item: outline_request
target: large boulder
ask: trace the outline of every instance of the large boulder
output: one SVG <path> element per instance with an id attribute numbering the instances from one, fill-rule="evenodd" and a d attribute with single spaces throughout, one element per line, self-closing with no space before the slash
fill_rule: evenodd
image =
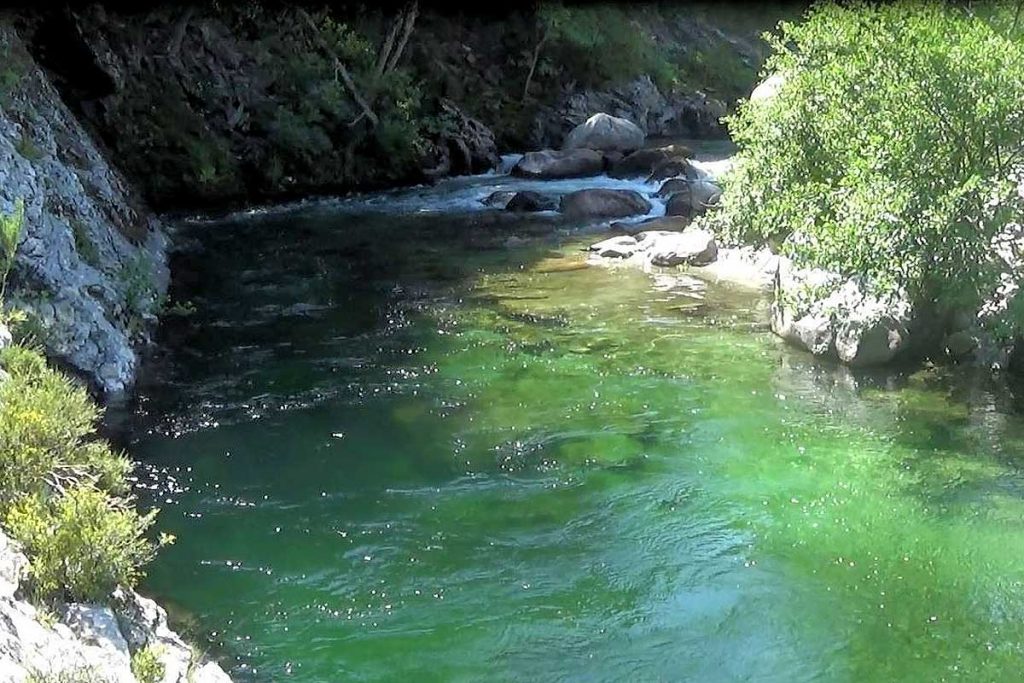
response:
<path id="1" fill-rule="evenodd" d="M 685 160 L 693 156 L 692 150 L 684 145 L 674 144 L 661 147 L 640 149 L 627 155 L 613 165 L 609 171 L 609 175 L 620 178 L 633 177 L 647 177 L 660 165 L 669 161 Z"/>
<path id="2" fill-rule="evenodd" d="M 690 226 L 691 218 L 683 216 L 662 216 L 636 221 L 618 221 L 611 224 L 610 229 L 630 235 L 635 235 L 642 232 L 661 231 L 670 231 L 679 232 Z"/>
<path id="3" fill-rule="evenodd" d="M 571 130 L 591 117 L 594 112 L 602 112 L 634 122 L 649 137 L 700 138 L 726 138 L 727 133 L 720 120 L 727 110 L 725 103 L 700 92 L 662 94 L 648 74 L 610 90 L 566 91 L 555 106 L 540 107 L 535 117 L 528 142 L 532 147 L 543 147 L 560 143 Z"/>
<path id="4" fill-rule="evenodd" d="M 519 212 L 533 212 L 554 210 L 558 208 L 558 202 L 556 198 L 531 191 L 521 191 L 512 196 L 504 208 L 508 211 Z"/>
<path id="5" fill-rule="evenodd" d="M 850 366 L 871 366 L 885 364 L 909 346 L 913 319 L 913 309 L 905 293 L 899 292 L 883 296 L 871 293 L 864 283 L 819 269 L 798 269 L 788 259 L 780 258 L 775 281 L 775 297 L 772 306 L 771 329 L 787 341 L 816 355 L 833 357 Z"/>
<path id="6" fill-rule="evenodd" d="M 597 243 L 589 247 L 589 251 L 596 253 L 598 256 L 606 258 L 628 258 L 638 251 L 639 247 L 637 239 L 632 236 L 625 235 L 609 238 Z"/>
<path id="7" fill-rule="evenodd" d="M 696 265 L 705 265 L 716 260 L 718 249 L 712 232 L 703 229 L 691 227 L 679 233 L 669 232 L 657 234 L 647 252 L 651 264 L 657 266 Z"/>
<path id="8" fill-rule="evenodd" d="M 671 194 L 666 204 L 666 214 L 670 216 L 695 216 L 703 214 L 708 208 L 717 204 L 721 196 L 721 189 L 714 183 L 702 180 L 684 181 L 673 179 L 666 182 L 659 191 L 660 196 L 668 183 L 679 183 L 678 190 Z"/>
<path id="9" fill-rule="evenodd" d="M 604 169 L 604 159 L 600 152 L 587 149 L 576 149 L 567 151 L 547 150 L 525 153 L 512 169 L 512 174 L 517 176 L 541 179 L 552 179 L 595 176 L 601 174 Z"/>
<path id="10" fill-rule="evenodd" d="M 560 203 L 560 211 L 571 218 L 618 218 L 647 213 L 652 209 L 651 204 L 637 192 L 630 190 L 602 189 L 583 189 L 563 196 Z"/>
<path id="11" fill-rule="evenodd" d="M 575 127 L 569 134 L 564 142 L 563 149 L 590 149 L 609 152 L 631 152 L 643 146 L 645 139 L 645 134 L 637 125 L 627 119 L 616 117 L 603 113 L 593 115 L 583 123 Z"/>

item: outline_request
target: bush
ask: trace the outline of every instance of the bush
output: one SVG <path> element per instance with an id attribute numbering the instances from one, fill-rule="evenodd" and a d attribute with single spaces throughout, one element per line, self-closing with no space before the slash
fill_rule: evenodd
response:
<path id="1" fill-rule="evenodd" d="M 31 591 L 39 599 L 104 600 L 117 584 L 133 586 L 158 546 L 144 537 L 156 513 L 140 514 L 133 509 L 126 478 L 130 468 L 129 461 L 92 436 L 99 413 L 84 390 L 47 366 L 40 354 L 15 345 L 0 352 L 0 365 L 11 376 L 0 384 L 0 518 L 9 533 L 24 546 L 30 562 Z"/>
<path id="2" fill-rule="evenodd" d="M 786 74 L 785 84 L 774 99 L 743 103 L 728 123 L 742 158 L 723 195 L 723 225 L 733 239 L 774 243 L 802 264 L 868 277 L 880 291 L 903 287 L 919 303 L 945 309 L 974 305 L 996 285 L 997 269 L 989 255 L 990 240 L 1021 207 L 1010 175 L 1020 171 L 1024 116 L 1024 43 L 1009 32 L 1013 8 L 991 7 L 984 18 L 961 6 L 902 1 L 894 4 L 820 4 L 811 9 L 802 23 L 780 23 L 780 35 L 768 37 L 774 51 L 765 71 Z"/>
<path id="3" fill-rule="evenodd" d="M 162 649 L 158 646 L 148 646 L 136 651 L 131 657 L 131 671 L 139 683 L 160 683 L 164 678 L 166 666 L 159 659 Z"/>
<path id="4" fill-rule="evenodd" d="M 117 585 L 134 586 L 140 576 L 140 568 L 154 557 L 155 547 L 145 539 L 144 534 L 153 521 L 155 511 L 141 516 L 104 492 L 88 484 L 77 484 L 50 499 L 38 495 L 24 498 L 15 503 L 6 516 L 6 524 L 12 534 L 23 546 L 29 558 L 29 572 L 34 593 L 41 597 L 63 597 L 78 601 L 105 601 Z"/>

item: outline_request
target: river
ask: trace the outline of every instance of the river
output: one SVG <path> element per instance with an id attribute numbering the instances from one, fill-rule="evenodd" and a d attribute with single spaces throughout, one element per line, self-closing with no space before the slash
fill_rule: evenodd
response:
<path id="1" fill-rule="evenodd" d="M 316 201 L 182 223 L 174 297 L 195 304 L 194 315 L 167 318 L 127 424 L 126 450 L 141 463 L 140 495 L 163 509 L 157 527 L 178 537 L 153 564 L 143 588 L 163 600 L 241 681 L 860 681 L 1019 680 L 1024 666 L 1024 427 L 1013 392 L 964 371 L 917 366 L 876 373 L 853 373 L 786 348 L 766 330 L 767 302 L 753 292 L 668 271 L 657 274 L 587 265 L 580 249 L 602 233 L 551 215 L 513 216 L 485 208 L 478 200 L 496 189 L 532 186 L 554 191 L 597 186 L 657 189 L 637 182 L 597 179 L 532 184 L 499 173 L 366 197 Z"/>

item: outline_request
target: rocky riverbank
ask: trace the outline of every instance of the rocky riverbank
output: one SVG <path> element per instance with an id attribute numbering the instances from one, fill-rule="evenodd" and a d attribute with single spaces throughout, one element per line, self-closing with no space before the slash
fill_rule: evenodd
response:
<path id="1" fill-rule="evenodd" d="M 220 666 L 201 655 L 168 626 L 166 612 L 153 601 L 131 590 L 117 589 L 108 605 L 72 603 L 62 605 L 53 611 L 41 610 L 23 598 L 21 588 L 29 561 L 13 541 L 0 531 L 0 679 L 6 683 L 41 683 L 53 681 L 88 681 L 92 683 L 230 683 L 230 679 Z M 144 660 L 148 668 L 145 673 L 156 672 L 151 676 L 141 675 Z"/>
<path id="2" fill-rule="evenodd" d="M 27 313 L 29 334 L 44 346 L 49 356 L 65 368 L 86 379 L 98 393 L 109 397 L 124 392 L 133 382 L 138 362 L 135 349 L 147 341 L 168 282 L 167 240 L 162 222 L 153 215 L 125 178 L 109 161 L 65 103 L 9 21 L 0 20 L 0 54 L 4 55 L 5 84 L 0 105 L 0 216 L 21 220 L 23 228 L 7 287 L 7 305 Z"/>

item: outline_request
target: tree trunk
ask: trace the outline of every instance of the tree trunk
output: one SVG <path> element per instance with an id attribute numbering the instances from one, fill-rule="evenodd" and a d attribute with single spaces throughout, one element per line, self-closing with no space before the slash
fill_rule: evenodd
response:
<path id="1" fill-rule="evenodd" d="M 403 26 L 403 30 L 401 40 L 391 53 L 385 66 L 384 73 L 388 73 L 392 71 L 396 68 L 413 30 L 418 13 L 418 4 L 417 0 L 413 0 L 405 10 L 401 19 Z M 398 23 L 396 20 L 396 27 Z"/>
<path id="2" fill-rule="evenodd" d="M 540 54 L 543 47 L 548 38 L 548 33 L 546 29 L 536 45 L 533 54 L 529 71 L 525 82 L 521 101 L 525 103 L 529 94 L 529 90 L 539 59 Z"/>

